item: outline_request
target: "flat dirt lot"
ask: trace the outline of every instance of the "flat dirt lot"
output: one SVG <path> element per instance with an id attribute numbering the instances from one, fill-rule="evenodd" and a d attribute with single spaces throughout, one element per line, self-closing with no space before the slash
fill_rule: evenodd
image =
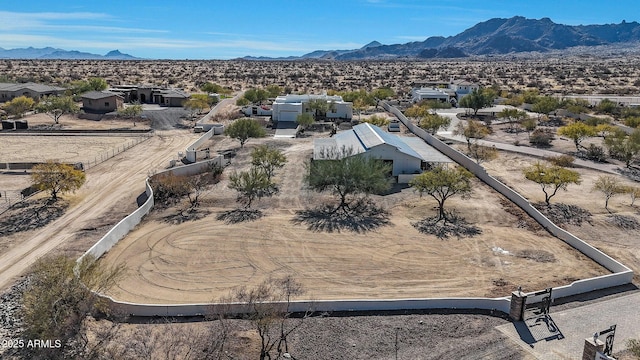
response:
<path id="1" fill-rule="evenodd" d="M 167 219 L 176 213 L 176 209 L 155 210 L 144 222 L 104 256 L 102 261 L 109 265 L 127 263 L 128 275 L 109 294 L 119 300 L 155 303 L 193 303 L 214 301 L 239 285 L 255 285 L 270 276 L 291 275 L 303 284 L 307 292 L 302 298 L 315 300 L 345 298 L 356 299 L 464 296 L 504 297 L 520 285 L 527 291 L 568 284 L 575 280 L 609 273 L 559 240 L 551 236 L 485 185 L 476 180 L 472 199 L 451 198 L 447 203 L 448 209 L 455 209 L 470 222 L 482 228 L 482 234 L 471 238 L 451 238 L 443 240 L 419 233 L 410 223 L 435 214 L 435 200 L 419 197 L 408 187 L 384 196 L 373 196 L 374 200 L 390 212 L 388 224 L 367 232 L 331 232 L 310 230 L 306 224 L 297 224 L 292 221 L 297 211 L 335 200 L 329 196 L 312 192 L 303 187 L 304 164 L 311 156 L 312 138 L 273 141 L 273 139 L 252 140 L 239 151 L 225 174 L 248 167 L 251 148 L 262 141 L 283 149 L 289 160 L 276 176 L 282 193 L 257 203 L 265 216 L 255 221 L 228 224 L 215 218 L 219 213 L 235 209 L 235 192 L 228 189 L 226 179 L 212 187 L 203 202 L 203 209 L 210 213 L 203 219 L 175 224 Z M 237 146 L 237 142 L 215 137 L 211 145 L 212 149 L 226 149 Z M 523 253 L 551 255 L 551 262 L 535 261 Z M 509 162 L 498 160 L 491 164 L 508 174 L 511 167 Z"/>
<path id="2" fill-rule="evenodd" d="M 77 135 L 12 135 L 0 137 L 2 144 L 2 149 L 0 153 L 0 162 L 42 162 L 50 160 L 69 163 L 93 161 L 102 157 L 107 158 L 111 157 L 114 151 L 119 153 L 125 147 L 133 146 L 138 140 L 138 136 L 111 136 Z"/>
<path id="3" fill-rule="evenodd" d="M 1 237 L 0 242 L 0 290 L 9 285 L 36 259 L 53 250 L 59 251 L 63 248 L 73 256 L 77 256 L 88 249 L 100 237 L 97 233 L 107 225 L 112 226 L 134 208 L 136 196 L 144 191 L 144 180 L 150 172 L 155 171 L 168 165 L 168 160 L 197 138 L 197 134 L 184 130 L 158 131 L 155 136 L 131 149 L 117 155 L 113 158 L 89 169 L 86 173 L 88 179 L 81 189 L 64 197 L 71 204 L 65 214 L 45 227 Z"/>
<path id="4" fill-rule="evenodd" d="M 592 190 L 594 182 L 604 173 L 593 170 L 581 168 L 573 168 L 581 174 L 582 183 L 578 185 L 569 185 L 566 191 L 560 191 L 550 202 L 576 205 L 588 211 L 592 214 L 591 220 L 579 226 L 567 224 L 560 226 L 586 241 L 634 270 L 637 282 L 640 269 L 640 226 L 623 228 L 614 224 L 612 220 L 612 215 L 624 216 L 640 222 L 640 214 L 637 202 L 634 206 L 630 206 L 631 198 L 627 194 L 613 196 L 609 202 L 610 214 L 605 208 L 605 199 L 603 194 Z M 544 195 L 539 185 L 525 179 L 521 170 L 540 160 L 510 153 L 501 153 L 500 158 L 484 165 L 488 172 L 508 185 L 533 202 L 544 201 Z M 620 176 L 616 176 L 622 184 L 636 186 L 637 183 Z"/>

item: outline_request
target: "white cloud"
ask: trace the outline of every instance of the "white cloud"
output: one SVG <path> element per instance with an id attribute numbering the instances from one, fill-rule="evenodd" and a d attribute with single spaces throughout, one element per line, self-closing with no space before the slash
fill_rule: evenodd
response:
<path id="1" fill-rule="evenodd" d="M 93 25 L 68 24 L 69 21 L 104 20 L 110 21 L 115 20 L 111 15 L 101 13 L 83 12 L 59 13 L 48 12 L 30 13 L 0 11 L 0 31 L 45 31 L 92 32 L 115 33 L 166 33 L 167 31 L 162 30 L 120 27 Z M 57 24 L 58 21 L 65 21 L 63 25 Z"/>

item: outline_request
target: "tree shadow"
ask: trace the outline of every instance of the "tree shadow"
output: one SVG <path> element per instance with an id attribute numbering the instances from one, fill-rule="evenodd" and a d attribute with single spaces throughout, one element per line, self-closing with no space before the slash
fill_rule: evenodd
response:
<path id="1" fill-rule="evenodd" d="M 199 220 L 205 217 L 211 213 L 207 210 L 193 209 L 183 211 L 179 211 L 173 214 L 168 215 L 162 218 L 165 222 L 177 225 L 181 224 L 188 221 L 194 221 Z"/>
<path id="2" fill-rule="evenodd" d="M 338 232 L 345 230 L 360 233 L 368 232 L 391 224 L 389 219 L 390 213 L 384 209 L 376 205 L 373 201 L 366 199 L 362 199 L 355 202 L 355 204 L 347 209 L 335 211 L 335 207 L 327 204 L 314 208 L 297 211 L 295 216 L 291 221 L 297 225 L 303 224 L 307 225 L 307 229 L 316 232 Z"/>
<path id="3" fill-rule="evenodd" d="M 227 224 L 235 224 L 248 221 L 254 221 L 259 219 L 265 215 L 260 210 L 242 209 L 235 209 L 219 213 L 216 218 L 218 221 L 223 221 Z"/>
<path id="4" fill-rule="evenodd" d="M 61 217 L 65 212 L 69 206 L 69 202 L 60 198 L 55 202 L 50 199 L 39 199 L 37 200 L 28 200 L 14 204 L 3 216 L 0 220 L 0 235 L 7 236 L 11 234 L 40 228 Z"/>
<path id="5" fill-rule="evenodd" d="M 419 221 L 411 223 L 418 231 L 424 234 L 434 235 L 440 239 L 447 239 L 451 236 L 456 236 L 457 238 L 472 237 L 481 234 L 482 230 L 475 225 L 468 222 L 460 216 L 454 213 L 448 213 L 445 219 L 441 219 L 437 216 L 429 217 Z"/>

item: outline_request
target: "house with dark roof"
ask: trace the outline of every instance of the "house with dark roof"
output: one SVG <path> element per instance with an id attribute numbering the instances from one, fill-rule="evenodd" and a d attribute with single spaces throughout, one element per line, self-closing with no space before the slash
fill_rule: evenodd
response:
<path id="1" fill-rule="evenodd" d="M 102 114 L 115 111 L 123 107 L 124 98 L 118 94 L 106 91 L 91 91 L 81 95 L 83 105 L 82 110 L 88 113 L 95 113 Z"/>
<path id="2" fill-rule="evenodd" d="M 337 159 L 347 156 L 354 156 L 363 155 L 375 157 L 392 165 L 392 176 L 398 177 L 398 182 L 408 181 L 409 177 L 405 177 L 401 175 L 418 174 L 434 163 L 452 163 L 450 159 L 417 137 L 402 137 L 387 133 L 377 126 L 366 123 L 362 123 L 349 130 L 341 132 L 330 138 L 315 139 L 313 160 L 328 160 Z"/>
<path id="3" fill-rule="evenodd" d="M 55 96 L 64 94 L 65 88 L 33 83 L 0 83 L 0 102 L 4 102 L 12 100 L 14 98 L 22 96 L 26 96 L 37 100 L 44 96 L 56 95 Z"/>
<path id="4" fill-rule="evenodd" d="M 118 85 L 107 89 L 111 92 L 122 96 L 125 102 L 138 102 L 144 104 L 157 104 L 170 107 L 182 107 L 184 103 L 191 96 L 180 89 L 170 88 L 164 88 L 151 85 Z"/>

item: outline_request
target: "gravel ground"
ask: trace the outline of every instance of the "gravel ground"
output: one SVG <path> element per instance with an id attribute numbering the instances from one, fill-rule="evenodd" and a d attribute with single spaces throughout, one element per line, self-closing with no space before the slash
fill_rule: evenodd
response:
<path id="1" fill-rule="evenodd" d="M 186 125 L 183 124 L 183 118 L 187 116 L 188 112 L 182 108 L 163 108 L 159 110 L 147 110 L 143 111 L 143 116 L 151 120 L 151 128 L 158 130 L 169 130 L 177 128 L 182 128 Z"/>

